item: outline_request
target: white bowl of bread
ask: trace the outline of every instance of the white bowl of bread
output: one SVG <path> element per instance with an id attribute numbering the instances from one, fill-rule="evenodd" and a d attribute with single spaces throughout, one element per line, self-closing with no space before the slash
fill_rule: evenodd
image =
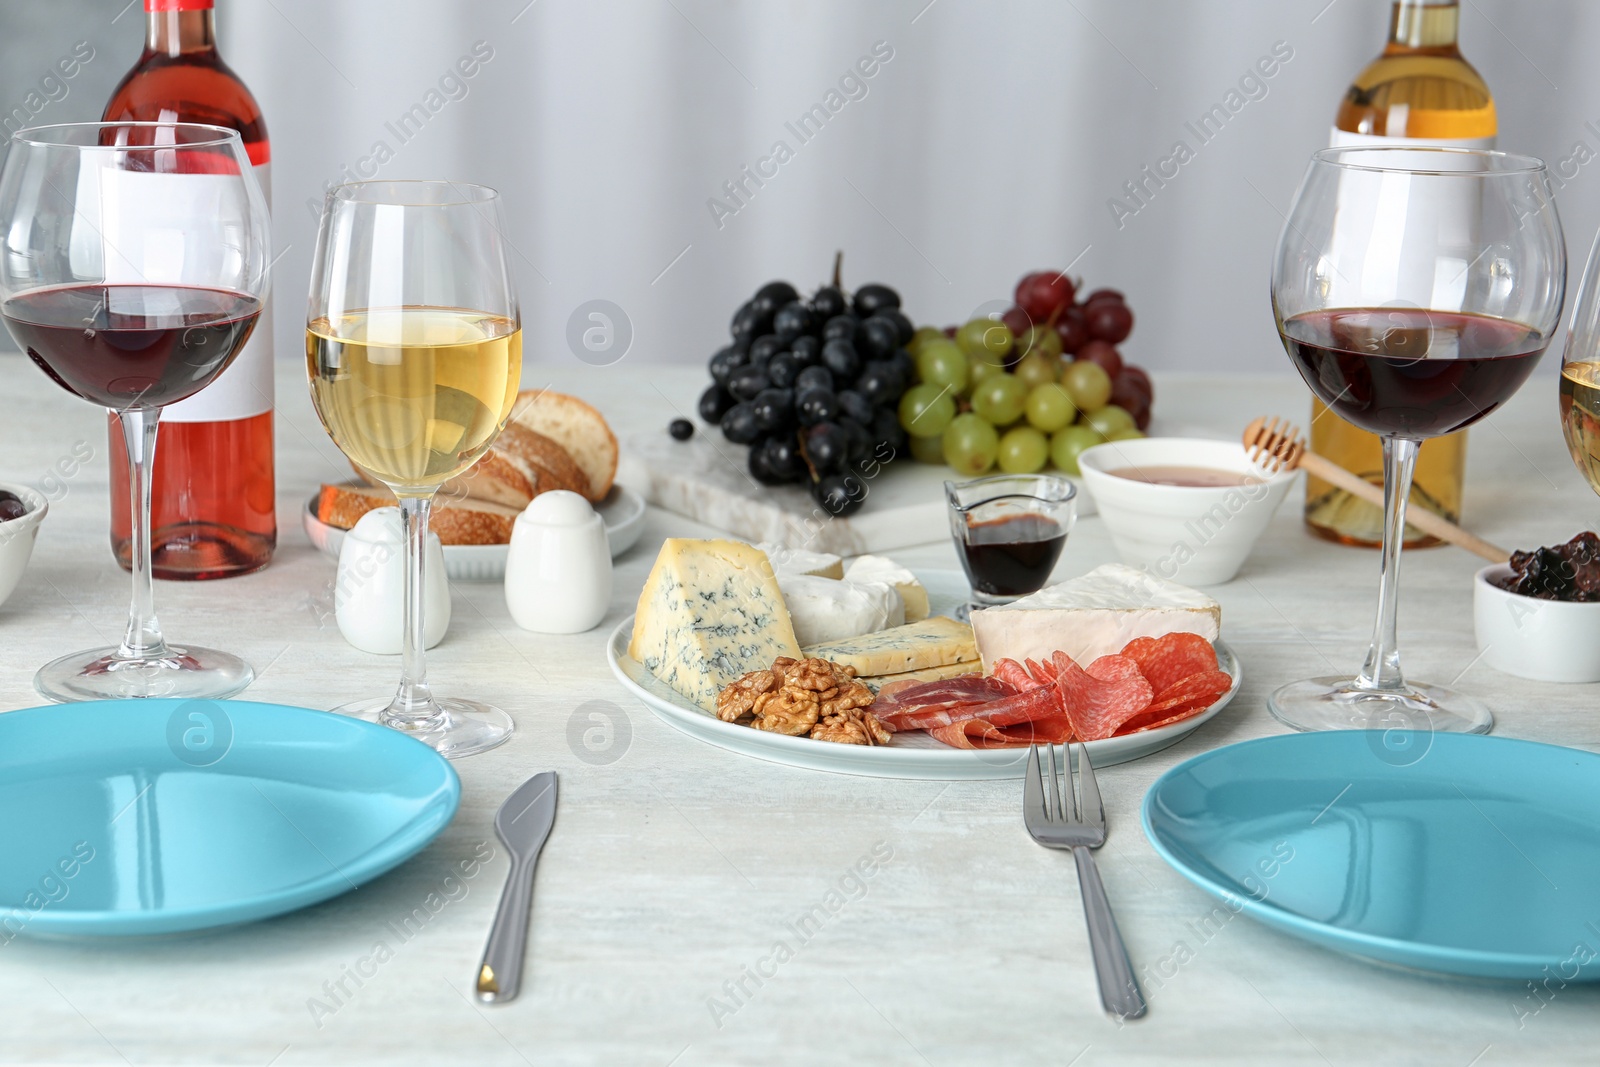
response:
<path id="1" fill-rule="evenodd" d="M 642 530 L 645 508 L 642 498 L 614 482 L 618 456 L 617 440 L 603 417 L 594 407 L 575 397 L 544 390 L 521 391 L 505 429 L 488 452 L 468 472 L 442 485 L 431 512 L 431 528 L 443 543 L 447 572 L 451 578 L 489 580 L 502 577 L 514 519 L 537 495 L 554 490 L 575 491 L 589 500 L 603 517 L 614 556 L 632 546 Z M 392 492 L 357 469 L 360 480 L 322 485 L 309 501 L 303 524 L 314 545 L 336 559 L 343 536 L 368 511 L 396 503 Z"/>

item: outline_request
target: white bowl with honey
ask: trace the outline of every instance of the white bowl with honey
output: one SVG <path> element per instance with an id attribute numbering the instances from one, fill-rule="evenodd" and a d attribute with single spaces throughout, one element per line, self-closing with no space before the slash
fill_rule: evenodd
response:
<path id="1" fill-rule="evenodd" d="M 1251 460 L 1240 443 L 1190 438 L 1146 438 L 1110 442 L 1087 449 L 1078 458 L 1084 481 L 1124 562 L 1144 568 L 1161 577 L 1191 585 L 1216 585 L 1233 579 L 1288 492 L 1299 472 L 1268 473 Z"/>

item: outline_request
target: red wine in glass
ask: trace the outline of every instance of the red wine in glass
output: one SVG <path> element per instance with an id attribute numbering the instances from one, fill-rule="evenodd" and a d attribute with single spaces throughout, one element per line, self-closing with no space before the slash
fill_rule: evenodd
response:
<path id="1" fill-rule="evenodd" d="M 228 366 L 250 334 L 262 309 L 259 299 L 234 292 L 189 286 L 88 285 L 45 288 L 19 294 L 0 303 L 0 315 L 34 363 L 70 393 L 117 411 L 157 408 L 185 399 L 207 385 Z"/>
<path id="2" fill-rule="evenodd" d="M 1284 322 L 1281 330 L 1286 350 L 1311 390 L 1346 421 L 1375 434 L 1420 439 L 1456 432 L 1487 416 L 1511 397 L 1529 377 L 1550 340 L 1521 323 L 1479 314 L 1400 308 L 1330 308 L 1297 315 Z"/>

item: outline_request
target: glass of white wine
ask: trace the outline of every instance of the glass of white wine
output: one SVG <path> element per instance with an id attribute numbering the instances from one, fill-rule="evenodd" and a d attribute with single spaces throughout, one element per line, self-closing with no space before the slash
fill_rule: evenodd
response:
<path id="1" fill-rule="evenodd" d="M 1559 394 L 1559 412 L 1564 435 L 1570 454 L 1578 469 L 1596 493 L 1600 493 L 1600 235 L 1597 235 L 1582 277 L 1565 344 Z"/>
<path id="2" fill-rule="evenodd" d="M 405 539 L 403 676 L 394 697 L 357 701 L 334 710 L 403 731 L 451 758 L 487 751 L 508 739 L 515 726 L 505 711 L 477 701 L 435 698 L 425 677 L 423 605 L 425 549 L 432 498 L 443 483 L 468 469 L 486 452 L 507 422 L 519 387 L 521 364 L 520 312 L 507 263 L 498 192 L 484 186 L 442 181 L 381 181 L 344 184 L 329 192 L 321 218 L 311 280 L 306 355 L 313 401 L 324 426 L 340 450 L 365 473 L 390 488 L 398 499 Z"/>

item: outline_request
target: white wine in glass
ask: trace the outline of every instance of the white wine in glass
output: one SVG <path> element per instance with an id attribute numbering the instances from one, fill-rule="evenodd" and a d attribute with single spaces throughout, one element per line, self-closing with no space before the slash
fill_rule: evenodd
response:
<path id="1" fill-rule="evenodd" d="M 453 758 L 485 751 L 509 739 L 515 725 L 503 710 L 471 700 L 435 698 L 425 676 L 422 589 L 428 521 L 432 498 L 441 484 L 473 466 L 505 427 L 520 383 L 521 320 L 505 257 L 497 192 L 486 187 L 449 182 L 365 182 L 340 186 L 330 192 L 321 221 L 308 313 L 307 358 L 312 398 L 323 424 L 340 450 L 362 470 L 391 489 L 399 499 L 406 551 L 402 681 L 393 697 L 360 701 L 334 709 L 400 730 Z"/>
<path id="2" fill-rule="evenodd" d="M 517 392 L 521 358 L 521 331 L 516 322 L 501 315 L 428 307 L 402 307 L 349 313 L 333 323 L 322 317 L 308 325 L 308 354 L 314 403 L 328 431 L 348 458 L 399 494 L 430 495 L 443 482 L 465 471 L 483 455 L 504 425 Z"/>

